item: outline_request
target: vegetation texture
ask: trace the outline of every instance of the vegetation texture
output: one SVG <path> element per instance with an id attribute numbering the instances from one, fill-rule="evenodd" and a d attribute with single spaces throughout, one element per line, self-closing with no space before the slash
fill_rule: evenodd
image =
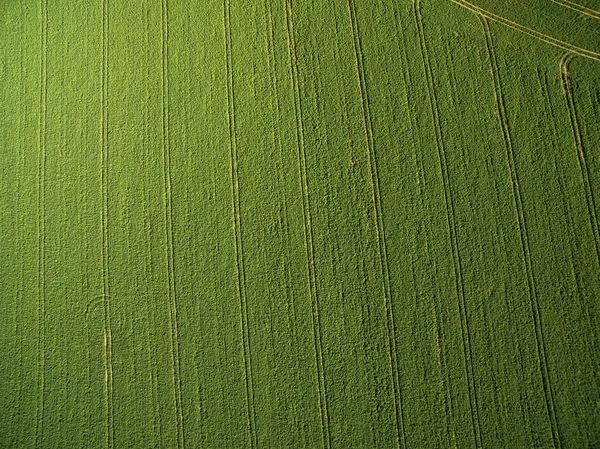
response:
<path id="1" fill-rule="evenodd" d="M 600 5 L 597 0 L 35 0 L 4 0 L 0 7 L 0 448 L 16 448 L 402 448 L 600 448 Z"/>

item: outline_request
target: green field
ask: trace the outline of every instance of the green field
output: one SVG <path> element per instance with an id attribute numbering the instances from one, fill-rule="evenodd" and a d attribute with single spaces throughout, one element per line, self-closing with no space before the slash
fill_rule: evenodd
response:
<path id="1" fill-rule="evenodd" d="M 593 0 L 0 0 L 0 448 L 168 448 L 319 448 L 599 449 L 600 441 L 600 2 Z"/>

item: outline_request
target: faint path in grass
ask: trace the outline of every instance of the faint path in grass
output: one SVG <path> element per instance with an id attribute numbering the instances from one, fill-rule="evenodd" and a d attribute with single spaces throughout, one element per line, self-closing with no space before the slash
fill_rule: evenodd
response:
<path id="1" fill-rule="evenodd" d="M 229 130 L 230 164 L 230 172 L 231 180 L 233 225 L 238 289 L 243 347 L 243 357 L 245 372 L 245 382 L 247 405 L 247 414 L 250 442 L 250 447 L 254 448 L 258 446 L 256 427 L 254 392 L 254 383 L 252 373 L 252 364 L 248 315 L 245 268 L 242 237 L 240 205 L 238 159 L 234 92 L 234 86 L 230 13 L 230 0 L 224 0 L 224 16 L 223 25 L 224 31 L 227 74 L 227 98 L 228 104 L 227 115 Z"/>
<path id="2" fill-rule="evenodd" d="M 112 336 L 110 318 L 110 284 L 109 261 L 109 231 L 108 227 L 109 203 L 108 180 L 108 79 L 108 69 L 109 47 L 108 43 L 109 35 L 109 17 L 108 0 L 102 0 L 102 71 L 101 76 L 102 90 L 101 94 L 102 108 L 101 123 L 102 127 L 101 142 L 101 174 L 102 218 L 102 294 L 99 298 L 103 299 L 104 305 L 104 343 L 106 395 L 106 448 L 111 449 L 114 445 L 113 375 L 112 366 Z"/>
<path id="3" fill-rule="evenodd" d="M 366 76 L 364 66 L 364 59 L 361 42 L 359 25 L 356 16 L 356 8 L 354 0 L 348 0 L 348 8 L 353 39 L 354 53 L 359 86 L 361 97 L 362 115 L 369 166 L 369 172 L 378 245 L 378 256 L 384 292 L 383 305 L 385 309 L 388 351 L 393 397 L 396 438 L 397 448 L 406 447 L 406 437 L 404 425 L 404 412 L 402 404 L 402 391 L 400 383 L 400 374 L 398 365 L 396 343 L 396 328 L 393 309 L 393 300 L 391 288 L 389 268 L 380 187 L 380 180 L 376 155 Z"/>
<path id="4" fill-rule="evenodd" d="M 451 436 L 454 440 L 456 446 L 455 432 L 451 431 L 450 418 L 453 405 L 452 401 L 453 395 L 448 371 L 444 345 L 444 336 L 443 329 L 439 322 L 438 316 L 440 307 L 438 295 L 434 295 L 432 306 L 432 311 L 434 326 L 434 333 L 436 341 L 437 357 L 437 362 L 440 373 L 443 377 L 442 381 L 445 392 L 444 411 L 445 409 L 445 422 L 447 435 Z M 415 164 L 418 168 L 417 182 L 420 210 L 426 210 L 425 204 L 428 197 L 428 189 L 424 188 L 422 180 L 424 170 L 422 150 L 416 144 L 414 154 L 415 160 Z M 404 89 L 404 95 L 405 101 L 409 108 L 410 129 L 412 137 L 416 141 L 415 131 L 417 128 L 417 121 L 411 106 L 412 101 L 408 94 L 408 89 Z M 402 41 L 406 43 L 406 32 L 404 27 L 397 25 L 401 23 L 397 8 L 394 6 L 394 21 L 397 31 L 402 37 Z M 411 257 L 411 274 L 415 297 L 417 303 L 419 295 L 415 270 L 415 262 Z M 413 78 L 410 70 L 402 70 L 402 75 L 405 87 L 413 85 Z M 409 61 L 406 46 L 401 44 L 400 51 L 404 67 L 409 67 Z M 429 234 L 425 232 L 425 246 L 426 250 L 427 264 L 431 263 L 429 256 Z"/>
<path id="5" fill-rule="evenodd" d="M 111 301 L 114 299 L 108 295 L 100 295 L 90 300 L 86 307 L 84 315 L 86 326 L 88 330 L 88 340 L 91 346 L 96 339 L 91 334 L 91 314 L 98 306 L 102 305 L 103 333 L 103 348 L 104 370 L 105 394 L 106 428 L 106 447 L 110 448 L 114 446 L 114 407 L 113 380 L 112 331 L 111 308 Z"/>
<path id="6" fill-rule="evenodd" d="M 579 118 L 576 107 L 574 94 L 569 71 L 569 64 L 573 59 L 575 55 L 571 53 L 566 53 L 559 62 L 559 69 L 561 77 L 562 86 L 573 136 L 573 141 L 587 206 L 589 223 L 594 237 L 596 260 L 600 267 L 600 230 L 598 226 L 596 203 L 590 179 L 590 173 L 584 147 Z M 593 343 L 597 353 L 598 338 L 597 331 L 598 327 L 590 311 L 589 305 L 587 301 L 581 301 L 581 294 L 579 294 L 582 310 L 584 310 L 588 320 L 588 326 L 591 330 L 594 341 Z M 573 266 L 573 273 L 579 292 L 580 288 L 580 276 Z M 570 218 L 570 214 L 566 215 Z"/>
<path id="7" fill-rule="evenodd" d="M 458 299 L 463 352 L 465 360 L 465 371 L 467 380 L 471 420 L 473 431 L 474 444 L 476 448 L 482 447 L 481 432 L 478 398 L 476 389 L 470 331 L 466 306 L 460 251 L 457 240 L 456 219 L 449 178 L 446 151 L 446 146 L 442 132 L 438 101 L 434 84 L 433 76 L 421 13 L 420 0 L 413 0 L 412 4 L 415 21 L 419 36 L 419 46 L 427 84 L 427 92 L 435 133 L 436 144 L 442 179 L 447 221 L 453 264 L 456 292 Z"/>
<path id="8" fill-rule="evenodd" d="M 46 266 L 46 232 L 45 228 L 46 214 L 46 142 L 47 100 L 48 81 L 47 72 L 48 13 L 47 0 L 40 0 L 40 70 L 39 127 L 39 146 L 37 206 L 38 226 L 38 285 L 37 289 L 38 303 L 38 355 L 37 392 L 38 396 L 36 413 L 35 434 L 35 447 L 43 447 L 43 430 L 45 400 L 46 322 L 46 281 L 45 276 Z"/>
<path id="9" fill-rule="evenodd" d="M 600 234 L 596 212 L 596 203 L 593 190 L 591 186 L 590 175 L 581 133 L 579 120 L 575 104 L 572 85 L 568 66 L 574 55 L 571 53 L 566 53 L 561 59 L 559 63 L 559 67 L 563 90 L 567 107 L 574 140 L 574 146 L 576 151 L 579 170 L 584 188 L 590 223 L 594 237 L 596 255 L 600 263 Z"/>
<path id="10" fill-rule="evenodd" d="M 484 15 L 475 14 L 480 18 L 485 36 L 489 63 L 493 79 L 495 98 L 503 139 L 505 146 L 507 161 L 510 173 L 513 198 L 517 219 L 525 272 L 527 279 L 530 302 L 536 338 L 537 355 L 539 362 L 547 412 L 552 433 L 554 447 L 561 448 L 561 442 L 556 413 L 554 396 L 550 379 L 548 360 L 545 341 L 543 331 L 541 314 L 533 270 L 529 240 L 525 215 L 522 200 L 522 194 L 517 171 L 510 127 L 507 116 L 498 65 L 488 21 Z"/>
<path id="11" fill-rule="evenodd" d="M 284 152 L 285 145 L 281 130 L 283 126 L 281 118 L 283 115 L 280 94 L 279 81 L 276 70 L 277 66 L 275 54 L 275 45 L 276 41 L 274 20 L 272 7 L 269 3 L 268 9 L 268 18 L 267 43 L 269 58 L 268 60 L 270 77 L 270 81 L 273 86 L 274 95 L 271 96 L 273 106 L 276 112 L 277 122 L 273 127 L 272 140 L 273 147 L 278 149 L 278 159 L 276 163 L 277 167 L 278 185 L 284 185 L 284 181 L 286 172 L 286 156 Z M 284 232 L 279 234 L 282 247 L 291 240 L 290 225 L 288 217 L 288 212 L 289 208 L 287 196 L 278 190 L 278 200 L 281 205 L 282 228 Z M 296 321 L 296 311 L 293 290 L 289 288 L 285 288 L 286 302 L 291 313 L 289 330 L 292 341 L 297 341 L 297 330 L 295 325 Z M 282 269 L 284 276 L 286 286 L 292 285 L 292 275 L 290 266 L 290 262 L 287 257 L 282 259 Z"/>
<path id="12" fill-rule="evenodd" d="M 557 39 L 545 34 L 485 10 L 475 5 L 464 0 L 451 0 L 455 3 L 467 9 L 476 14 L 497 22 L 535 38 L 554 46 L 589 59 L 600 61 L 600 53 L 582 48 Z"/>
<path id="13" fill-rule="evenodd" d="M 152 324 L 156 323 L 155 310 L 156 299 L 152 284 L 152 280 L 154 275 L 153 264 L 152 237 L 154 234 L 153 220 L 151 219 L 152 189 L 145 189 L 145 196 L 143 206 L 143 225 L 145 234 L 144 239 L 145 256 L 144 259 L 144 269 L 146 278 L 144 295 L 146 308 L 146 317 L 148 324 L 145 329 L 147 344 L 147 356 L 150 369 L 151 399 L 153 415 L 152 420 L 152 428 L 154 435 L 158 434 L 157 442 L 159 447 L 164 447 L 163 434 L 161 430 L 161 424 L 162 420 L 158 389 L 159 384 L 158 373 L 158 356 L 155 344 L 156 335 L 154 330 Z M 144 156 L 146 161 L 152 161 L 151 151 L 152 147 L 147 144 Z M 149 130 L 152 125 L 151 121 L 146 121 L 146 133 L 149 134 Z M 145 106 L 147 114 L 150 107 L 147 101 Z"/>
<path id="14" fill-rule="evenodd" d="M 565 7 L 573 10 L 589 17 L 600 20 L 600 12 L 590 8 L 583 6 L 571 1 L 567 0 L 551 0 L 555 3 Z"/>
<path id="15" fill-rule="evenodd" d="M 161 44 L 162 59 L 161 72 L 162 96 L 162 136 L 164 192 L 165 230 L 165 244 L 168 281 L 169 316 L 171 332 L 171 354 L 174 400 L 176 419 L 177 448 L 185 448 L 184 417 L 183 419 L 180 365 L 180 336 L 177 309 L 176 282 L 175 276 L 174 257 L 173 219 L 172 206 L 171 158 L 170 143 L 170 123 L 168 38 L 169 34 L 168 15 L 168 0 L 162 0 L 161 29 L 162 27 Z"/>
<path id="16" fill-rule="evenodd" d="M 328 405 L 321 330 L 319 298 L 317 288 L 314 254 L 314 247 L 309 189 L 306 156 L 306 150 L 304 140 L 304 127 L 300 91 L 299 71 L 298 66 L 294 28 L 294 14 L 291 0 L 285 0 L 286 18 L 286 27 L 290 65 L 290 75 L 294 93 L 294 102 L 296 125 L 296 145 L 298 152 L 298 160 L 300 171 L 300 186 L 302 191 L 304 232 L 307 261 L 308 284 L 311 303 L 312 320 L 317 372 L 317 387 L 319 395 L 319 403 L 322 433 L 322 442 L 325 449 L 332 448 Z"/>
<path id="17" fill-rule="evenodd" d="M 585 275 L 576 269 L 574 262 L 577 256 L 578 248 L 576 248 L 576 236 L 578 230 L 573 220 L 573 210 L 569 203 L 570 196 L 565 184 L 562 180 L 560 176 L 557 177 L 560 190 L 564 213 L 568 226 L 569 233 L 568 234 L 569 246 L 571 255 L 570 262 L 571 275 L 576 286 L 579 303 L 582 311 L 587 319 L 586 327 L 590 330 L 591 335 L 593 339 L 592 344 L 594 349 L 590 355 L 592 363 L 598 366 L 598 359 L 594 355 L 599 353 L 598 346 L 598 327 L 591 311 L 589 301 L 585 300 L 582 286 L 582 282 Z M 538 77 L 542 95 L 545 99 L 545 111 L 548 116 L 554 118 L 549 122 L 553 132 L 553 136 L 558 136 L 556 114 L 553 108 L 548 87 L 548 82 L 547 78 L 543 78 L 538 70 Z M 600 267 L 600 255 L 596 248 L 596 257 L 597 267 Z M 552 143 L 557 149 L 560 146 L 555 137 Z M 578 160 L 578 165 L 581 170 L 581 167 Z M 596 238 L 594 244 L 597 246 Z M 568 54 L 563 56 L 564 59 Z"/>

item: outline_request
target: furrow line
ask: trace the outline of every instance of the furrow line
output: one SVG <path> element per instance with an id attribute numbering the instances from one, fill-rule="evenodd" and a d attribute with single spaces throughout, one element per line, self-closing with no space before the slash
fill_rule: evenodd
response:
<path id="1" fill-rule="evenodd" d="M 108 0 L 102 0 L 102 92 L 101 123 L 102 127 L 101 142 L 101 179 L 102 215 L 102 298 L 110 298 L 109 265 L 109 240 L 108 217 L 109 213 L 108 168 L 108 119 L 108 59 L 109 19 Z M 110 329 L 110 304 L 106 304 L 104 312 L 104 345 L 105 379 L 106 421 L 106 448 L 111 449 L 114 445 L 113 375 L 112 370 L 112 333 Z"/>
<path id="2" fill-rule="evenodd" d="M 240 194 L 237 142 L 237 136 L 235 110 L 231 28 L 230 0 L 224 0 L 224 30 L 227 76 L 227 97 L 228 103 L 227 114 L 229 129 L 230 163 L 234 241 L 239 299 L 240 303 L 240 316 L 243 346 L 243 354 L 245 373 L 245 385 L 247 401 L 247 416 L 250 441 L 250 448 L 258 447 L 258 439 L 256 425 L 256 418 L 254 394 L 254 384 L 252 372 L 252 364 L 248 315 L 245 268 L 243 251 Z"/>
<path id="3" fill-rule="evenodd" d="M 112 336 L 111 313 L 111 298 L 108 296 L 103 299 L 104 325 L 104 341 L 105 363 L 105 375 L 106 391 L 109 392 L 107 399 L 108 424 L 109 428 L 108 432 L 107 447 L 114 447 L 114 400 L 113 375 L 112 352 Z"/>
<path id="4" fill-rule="evenodd" d="M 440 372 L 444 378 L 442 381 L 444 385 L 446 395 L 444 404 L 446 429 L 447 434 L 451 436 L 450 427 L 450 422 L 451 410 L 453 409 L 451 385 L 442 345 L 444 337 L 442 328 L 437 319 L 439 306 L 438 296 L 434 294 L 433 305 L 435 313 L 434 318 L 435 331 L 438 354 L 438 364 L 440 368 Z M 414 152 L 415 164 L 419 169 L 418 177 L 419 201 L 421 209 L 425 209 L 423 197 L 427 198 L 427 191 L 424 189 L 420 179 L 423 175 L 424 171 L 422 156 L 416 147 Z M 411 126 L 411 131 L 414 140 L 414 130 L 418 128 L 414 115 L 410 109 L 411 103 L 408 92 L 408 88 L 404 88 L 404 94 L 406 103 L 409 110 L 409 118 Z M 403 42 L 406 42 L 406 35 L 403 27 L 398 27 L 400 20 L 397 9 L 394 7 L 394 19 L 396 26 L 396 30 L 400 32 Z M 412 85 L 412 79 L 410 70 L 402 70 L 402 75 L 405 87 Z M 407 52 L 403 44 L 400 51 L 404 67 L 409 67 Z M 414 262 L 411 262 L 413 265 L 412 269 L 413 273 L 413 283 L 416 298 L 418 297 L 417 284 L 414 269 Z M 428 255 L 429 237 L 425 233 L 425 241 Z"/>
<path id="5" fill-rule="evenodd" d="M 567 0 L 551 0 L 555 3 L 565 7 L 573 10 L 587 16 L 600 20 L 600 12 L 590 8 L 583 6 L 571 1 Z"/>
<path id="6" fill-rule="evenodd" d="M 143 203 L 143 228 L 145 232 L 145 246 L 144 269 L 146 278 L 144 298 L 145 296 L 147 326 L 145 330 L 147 342 L 147 346 L 148 364 L 150 368 L 150 373 L 152 412 L 152 431 L 155 436 L 158 432 L 158 447 L 164 447 L 161 425 L 162 420 L 158 397 L 158 392 L 157 357 L 152 345 L 154 338 L 151 331 L 152 324 L 156 323 L 154 309 L 154 292 L 152 286 L 153 271 L 152 240 L 153 230 L 152 221 L 150 217 L 151 193 L 151 189 L 145 189 L 145 200 Z M 145 155 L 145 161 L 152 161 L 151 148 L 146 138 L 144 139 Z M 149 116 L 150 103 L 151 92 L 146 92 L 145 113 Z M 146 121 L 145 126 L 145 135 L 150 136 L 151 121 Z M 146 38 L 149 39 L 149 27 L 147 21 L 146 26 Z M 151 67 L 148 65 L 146 75 L 150 78 Z M 146 49 L 146 56 L 150 60 L 149 49 Z"/>
<path id="7" fill-rule="evenodd" d="M 455 279 L 455 287 L 458 299 L 463 353 L 465 361 L 465 373 L 467 379 L 471 421 L 475 447 L 482 447 L 478 398 L 475 383 L 475 378 L 471 340 L 464 289 L 464 282 L 462 276 L 462 263 L 457 238 L 455 214 L 449 179 L 445 144 L 441 128 L 439 107 L 434 85 L 432 71 L 425 36 L 420 7 L 420 0 L 413 0 L 413 9 L 419 36 L 419 45 L 424 67 L 431 113 L 434 124 L 436 144 L 444 190 L 443 190 L 453 263 L 453 268 Z"/>
<path id="8" fill-rule="evenodd" d="M 46 217 L 46 147 L 47 97 L 48 80 L 47 75 L 47 65 L 48 13 L 47 0 L 40 0 L 40 30 L 41 36 L 40 59 L 40 77 L 39 81 L 40 87 L 39 110 L 39 145 L 37 206 L 38 228 L 38 283 L 37 287 L 38 305 L 38 351 L 37 398 L 35 432 L 35 447 L 41 447 L 43 443 L 45 396 L 46 328 L 46 281 L 45 277 L 46 249 L 46 231 L 45 227 Z"/>
<path id="9" fill-rule="evenodd" d="M 597 259 L 600 265 L 600 233 L 598 225 L 594 195 L 590 180 L 589 170 L 585 154 L 585 150 L 581 134 L 579 121 L 577 115 L 577 111 L 575 106 L 573 90 L 568 69 L 568 65 L 574 55 L 570 53 L 566 53 L 561 59 L 559 63 L 560 74 L 571 126 L 580 174 L 584 188 L 590 224 L 593 233 Z"/>
<path id="10" fill-rule="evenodd" d="M 84 319 L 88 332 L 88 341 L 91 346 L 92 340 L 90 326 L 91 314 L 96 306 L 102 305 L 103 335 L 103 353 L 105 392 L 105 409 L 107 413 L 106 447 L 114 447 L 114 435 L 113 431 L 114 427 L 113 410 L 112 381 L 113 377 L 112 352 L 111 304 L 112 297 L 102 294 L 91 299 L 86 306 L 84 313 Z M 88 378 L 88 386 L 89 394 L 91 394 L 91 372 Z M 88 364 L 91 368 L 91 352 L 88 348 Z M 90 430 L 92 426 L 92 414 L 88 418 L 88 426 Z"/>
<path id="11" fill-rule="evenodd" d="M 21 115 L 19 122 L 20 137 L 18 145 L 19 149 L 19 158 L 17 191 L 16 195 L 17 199 L 16 204 L 23 204 L 23 196 L 27 197 L 27 194 L 23 195 L 25 182 L 26 162 L 29 158 L 27 153 L 29 149 L 28 135 L 25 131 L 26 127 L 25 123 L 25 116 Z M 18 319 L 22 316 L 19 312 L 23 303 L 26 265 L 21 262 L 20 267 L 14 305 L 14 341 L 18 342 L 23 340 L 23 322 Z M 17 254 L 20 256 L 24 254 L 24 244 L 26 238 L 29 245 L 29 234 L 27 230 L 26 220 L 29 215 L 29 211 L 21 209 L 17 215 L 16 225 L 21 232 L 19 234 Z M 42 89 L 45 77 L 42 74 L 42 69 L 45 52 L 45 46 L 42 41 L 44 34 L 42 30 L 43 19 L 40 19 L 40 69 L 38 82 L 40 90 L 39 107 L 39 121 L 41 122 L 46 107 L 42 106 L 44 96 Z M 22 348 L 19 348 L 18 367 L 17 379 L 21 379 L 23 375 L 24 356 Z M 24 56 L 27 52 L 23 46 L 19 56 L 20 58 L 19 69 L 22 74 L 25 70 L 24 65 L 30 62 Z M 22 400 L 25 383 L 21 381 L 16 396 L 16 404 L 23 404 Z M 24 97 L 27 84 L 20 81 L 20 88 L 21 96 Z M 40 137 L 45 126 L 40 123 L 38 130 Z M 25 9 L 28 5 L 21 4 L 21 14 L 25 14 Z M 45 339 L 39 339 L 40 321 L 38 318 L 38 342 Z M 44 3 L 40 3 L 40 18 L 42 17 L 42 13 Z M 42 145 L 38 145 L 38 159 L 41 155 L 41 151 Z M 37 212 L 37 222 L 39 225 L 40 219 L 39 206 Z M 40 359 L 38 347 L 38 364 Z M 39 296 L 38 299 L 38 314 L 39 312 Z M 41 389 L 37 386 L 38 393 Z M 40 178 L 38 172 L 38 184 Z M 38 235 L 38 245 L 39 243 L 39 233 Z M 26 395 L 30 395 L 29 390 Z"/>
<path id="12" fill-rule="evenodd" d="M 535 331 L 537 352 L 540 368 L 547 412 L 550 423 L 554 447 L 560 449 L 561 444 L 554 403 L 554 399 L 550 381 L 548 361 L 542 327 L 541 315 L 532 264 L 530 247 L 522 201 L 520 185 L 518 177 L 510 128 L 507 117 L 499 71 L 490 30 L 488 22 L 484 16 L 478 15 L 482 23 L 494 85 L 495 96 L 511 179 L 511 184 L 513 192 L 513 197 L 517 218 L 525 271 L 527 278 L 530 302 Z"/>
<path id="13" fill-rule="evenodd" d="M 87 386 L 87 397 L 91 398 L 93 396 L 92 389 L 92 345 L 92 334 L 91 329 L 88 322 L 89 310 L 90 304 L 88 304 L 85 311 L 84 316 L 84 320 L 86 323 L 87 336 L 88 348 L 87 347 L 88 368 L 87 375 L 88 373 Z M 93 413 L 87 413 L 87 431 L 89 435 L 93 434 L 92 430 L 95 426 L 93 421 L 94 415 Z"/>
<path id="14" fill-rule="evenodd" d="M 294 94 L 294 104 L 296 123 L 296 145 L 298 152 L 298 160 L 300 171 L 300 180 L 303 203 L 303 214 L 306 254 L 307 258 L 308 289 L 311 303 L 311 310 L 317 374 L 317 384 L 321 422 L 323 449 L 329 449 L 332 445 L 331 440 L 330 425 L 324 364 L 322 337 L 320 322 L 320 308 L 317 287 L 312 224 L 306 156 L 306 150 L 304 140 L 304 127 L 300 91 L 293 15 L 292 0 L 285 0 L 286 18 L 286 29 L 288 41 L 288 51 L 290 62 L 290 76 Z"/>
<path id="15" fill-rule="evenodd" d="M 184 419 L 182 407 L 182 392 L 180 354 L 180 335 L 177 308 L 176 283 L 174 261 L 174 246 L 172 200 L 172 181 L 170 135 L 170 109 L 169 84 L 168 35 L 169 31 L 168 14 L 168 0 L 162 0 L 162 13 L 161 17 L 162 37 L 161 41 L 162 53 L 161 79 L 162 83 L 162 143 L 163 157 L 164 195 L 166 255 L 168 278 L 169 316 L 171 331 L 171 348 L 173 385 L 177 440 L 177 447 L 180 449 L 185 447 Z"/>
<path id="16" fill-rule="evenodd" d="M 594 242 L 597 262 L 600 267 L 600 231 L 598 225 L 594 195 L 590 180 L 590 175 L 584 148 L 571 80 L 568 65 L 574 55 L 570 53 L 566 53 L 561 59 L 559 63 L 562 85 L 568 111 L 571 128 L 572 130 L 578 165 L 586 199 L 589 222 L 594 238 Z M 596 348 L 598 344 L 597 328 L 590 312 L 589 306 L 586 301 L 585 306 L 582 302 L 582 310 L 585 310 L 594 340 L 593 344 Z M 574 271 L 576 278 L 578 290 L 580 289 L 580 283 L 579 278 Z"/>
<path id="17" fill-rule="evenodd" d="M 588 302 L 584 300 L 583 293 L 581 275 L 576 268 L 574 262 L 577 252 L 575 245 L 575 228 L 572 217 L 573 212 L 567 201 L 568 195 L 559 177 L 559 184 L 563 206 L 564 215 L 567 219 L 569 230 L 568 237 L 570 253 L 570 272 L 576 287 L 578 301 L 581 309 L 586 319 L 585 324 L 593 340 L 590 342 L 593 348 L 590 359 L 592 363 L 596 365 L 594 369 L 598 370 L 598 360 L 592 354 L 599 354 L 598 341 L 598 336 L 596 322 L 592 315 Z"/>
<path id="18" fill-rule="evenodd" d="M 569 230 L 569 244 L 571 255 L 570 265 L 573 278 L 576 284 L 579 302 L 582 309 L 585 313 L 587 318 L 587 324 L 593 338 L 594 354 L 598 354 L 598 336 L 596 322 L 590 310 L 588 302 L 584 300 L 581 284 L 581 277 L 575 267 L 574 261 L 577 250 L 574 248 L 576 237 L 575 226 L 573 220 L 573 212 L 567 200 L 568 196 L 564 185 L 558 177 L 564 211 L 564 216 L 567 218 Z M 549 117 L 556 117 L 550 98 L 546 80 L 543 80 L 538 71 L 538 77 L 543 95 L 545 99 L 546 110 Z M 558 135 L 555 119 L 550 121 L 552 127 L 554 136 Z M 596 260 L 600 268 L 600 255 L 596 245 Z M 555 139 L 553 139 L 556 148 L 558 146 Z"/>
<path id="19" fill-rule="evenodd" d="M 406 437 L 404 425 L 404 412 L 402 402 L 402 389 L 400 383 L 400 370 L 398 365 L 396 343 L 396 328 L 393 309 L 393 301 L 387 254 L 387 249 L 380 188 L 380 181 L 375 150 L 375 146 L 372 121 L 370 109 L 368 91 L 359 26 L 356 16 L 356 9 L 354 0 L 348 0 L 348 6 L 354 49 L 354 53 L 361 97 L 362 114 L 369 165 L 369 171 L 376 228 L 376 235 L 378 243 L 379 262 L 384 292 L 383 305 L 385 309 L 387 333 L 388 352 L 393 394 L 396 440 L 397 448 L 406 447 Z"/>
<path id="20" fill-rule="evenodd" d="M 464 0 L 450 0 L 453 2 L 476 14 L 497 22 L 554 46 L 570 52 L 593 60 L 600 61 L 600 53 L 590 50 L 585 49 L 552 37 L 505 18 L 492 13 Z"/>
<path id="21" fill-rule="evenodd" d="M 281 104 L 280 104 L 278 79 L 276 71 L 277 65 L 275 54 L 275 28 L 272 8 L 269 3 L 268 10 L 268 42 L 270 77 L 274 92 L 273 98 L 277 115 L 277 123 L 273 130 L 273 144 L 278 150 L 279 160 L 276 162 L 279 182 L 283 186 L 286 171 L 285 166 L 284 148 L 280 131 L 281 125 Z M 281 236 L 281 241 L 282 245 L 286 242 L 290 242 L 288 215 L 288 205 L 286 195 L 278 191 L 278 201 L 280 202 L 281 214 L 283 218 L 283 227 L 284 231 Z M 289 261 L 283 258 L 283 265 L 284 277 L 286 285 L 291 285 L 291 275 L 289 267 Z M 288 305 L 294 310 L 294 304 L 293 289 L 286 287 L 286 300 Z M 297 338 L 294 326 L 288 326 L 293 339 Z"/>

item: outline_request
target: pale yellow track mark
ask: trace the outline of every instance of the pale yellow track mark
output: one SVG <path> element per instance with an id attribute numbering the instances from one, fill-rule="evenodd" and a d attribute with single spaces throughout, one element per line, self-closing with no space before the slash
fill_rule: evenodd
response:
<path id="1" fill-rule="evenodd" d="M 573 10 L 584 15 L 600 20 L 600 12 L 568 0 L 551 0 L 555 3 L 562 6 Z"/>
<path id="2" fill-rule="evenodd" d="M 552 37 L 510 20 L 492 13 L 464 0 L 450 0 L 453 2 L 469 10 L 474 13 L 499 23 L 554 46 L 570 52 L 577 55 L 594 60 L 600 61 L 600 53 L 585 49 Z"/>

